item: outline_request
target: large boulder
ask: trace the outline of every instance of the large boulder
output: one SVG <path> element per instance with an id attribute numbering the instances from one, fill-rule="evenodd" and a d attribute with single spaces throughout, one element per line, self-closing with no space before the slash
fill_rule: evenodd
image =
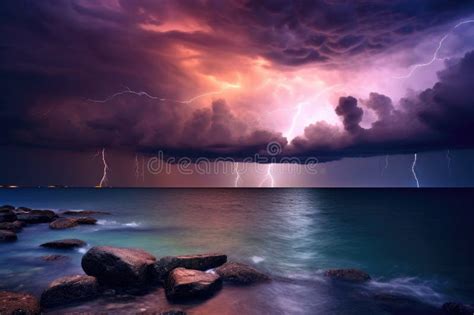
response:
<path id="1" fill-rule="evenodd" d="M 78 223 L 75 219 L 63 218 L 59 218 L 50 223 L 49 226 L 52 229 L 65 229 L 74 227 L 78 225 Z"/>
<path id="2" fill-rule="evenodd" d="M 15 208 L 14 206 L 10 205 L 2 205 L 1 207 L 0 205 L 0 210 L 4 209 L 9 210 L 14 210 Z"/>
<path id="3" fill-rule="evenodd" d="M 223 281 L 232 283 L 237 284 L 250 284 L 260 282 L 269 281 L 270 279 L 269 275 L 264 274 L 249 266 L 241 263 L 232 262 L 228 262 L 223 265 L 215 269 L 215 272 L 221 277 Z"/>
<path id="4" fill-rule="evenodd" d="M 52 221 L 56 219 L 58 217 L 57 216 L 54 211 L 48 210 L 30 210 L 32 211 L 22 213 L 18 213 L 17 216 L 18 220 L 24 222 L 28 224 L 47 223 Z"/>
<path id="5" fill-rule="evenodd" d="M 40 305 L 37 299 L 33 296 L 29 294 L 25 293 L 12 292 L 4 291 L 0 291 L 0 314 L 4 315 L 31 315 L 40 314 Z"/>
<path id="6" fill-rule="evenodd" d="M 17 220 L 17 217 L 13 210 L 7 209 L 0 209 L 0 223 L 5 222 L 12 222 Z"/>
<path id="7" fill-rule="evenodd" d="M 58 240 L 45 243 L 44 243 L 39 246 L 43 247 L 61 249 L 69 249 L 86 246 L 86 242 L 83 241 L 78 239 L 64 239 L 62 240 Z"/>
<path id="8" fill-rule="evenodd" d="M 17 240 L 17 236 L 14 232 L 6 230 L 0 230 L 0 242 L 12 242 Z"/>
<path id="9" fill-rule="evenodd" d="M 100 283 L 125 287 L 132 287 L 144 284 L 148 281 L 148 274 L 150 266 L 156 261 L 156 258 L 147 252 L 140 249 L 122 248 L 106 246 L 92 247 L 82 258 L 82 267 L 86 274 L 97 277 Z"/>
<path id="10" fill-rule="evenodd" d="M 474 314 L 474 305 L 463 304 L 459 303 L 451 302 L 449 302 L 442 305 L 442 309 L 444 313 L 444 314 L 451 315 L 470 315 Z"/>
<path id="11" fill-rule="evenodd" d="M 351 282 L 355 282 L 360 283 L 365 282 L 371 279 L 370 275 L 365 272 L 361 270 L 355 269 L 331 269 L 326 271 L 325 271 L 324 275 L 328 277 L 333 279 L 346 281 Z"/>
<path id="12" fill-rule="evenodd" d="M 99 215 L 110 215 L 110 213 L 108 212 L 99 211 L 87 210 L 67 210 L 62 213 L 63 215 L 78 216 L 82 216 Z"/>
<path id="13" fill-rule="evenodd" d="M 227 256 L 222 254 L 198 254 L 196 255 L 168 256 L 162 258 L 157 261 L 153 266 L 152 270 L 153 278 L 161 281 L 165 280 L 170 272 L 174 269 L 179 267 L 182 268 L 204 271 L 218 267 L 224 264 L 227 260 Z"/>
<path id="14" fill-rule="evenodd" d="M 12 222 L 6 222 L 0 223 L 0 230 L 6 230 L 14 232 L 20 232 L 22 229 L 24 224 L 20 221 L 16 221 Z"/>
<path id="15" fill-rule="evenodd" d="M 171 271 L 165 283 L 165 292 L 167 297 L 172 300 L 207 297 L 210 296 L 222 287 L 222 280 L 217 274 L 204 272 L 197 270 L 193 270 L 182 268 L 176 268 Z"/>
<path id="16" fill-rule="evenodd" d="M 66 276 L 53 281 L 41 295 L 41 305 L 44 307 L 48 307 L 67 304 L 72 302 L 76 302 L 96 298 L 99 294 L 99 286 L 96 278 L 85 275 L 75 275 L 73 276 Z"/>
<path id="17" fill-rule="evenodd" d="M 89 217 L 78 217 L 80 218 L 75 218 L 71 220 L 75 220 L 77 224 L 84 225 L 93 225 L 97 223 L 97 219 Z"/>

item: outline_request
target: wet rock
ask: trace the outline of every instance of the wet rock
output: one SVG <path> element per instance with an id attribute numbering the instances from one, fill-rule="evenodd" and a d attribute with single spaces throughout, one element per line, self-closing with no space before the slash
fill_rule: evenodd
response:
<path id="1" fill-rule="evenodd" d="M 212 295 L 222 287 L 222 280 L 217 274 L 209 273 L 197 270 L 193 270 L 182 268 L 176 268 L 171 271 L 165 283 L 165 292 L 167 297 L 172 300 L 186 299 L 191 298 L 207 297 Z"/>
<path id="2" fill-rule="evenodd" d="M 365 282 L 371 279 L 371 277 L 365 272 L 361 270 L 355 269 L 330 269 L 325 272 L 324 275 L 333 279 L 360 283 Z"/>
<path id="3" fill-rule="evenodd" d="M 14 232 L 6 230 L 0 230 L 0 242 L 12 242 L 17 240 L 17 236 Z"/>
<path id="4" fill-rule="evenodd" d="M 63 215 L 77 216 L 81 216 L 100 215 L 110 215 L 110 213 L 109 212 L 97 211 L 88 210 L 74 211 L 72 210 L 68 210 L 63 212 Z"/>
<path id="5" fill-rule="evenodd" d="M 268 275 L 264 274 L 249 266 L 241 263 L 232 262 L 228 262 L 223 265 L 215 269 L 215 272 L 221 277 L 223 281 L 230 282 L 236 284 L 249 284 L 267 281 L 271 280 Z"/>
<path id="6" fill-rule="evenodd" d="M 442 309 L 443 312 L 448 315 L 470 315 L 474 314 L 474 305 L 464 304 L 452 302 L 448 302 L 448 303 L 443 304 Z"/>
<path id="7" fill-rule="evenodd" d="M 21 293 L 4 291 L 0 291 L 0 314 L 4 315 L 24 315 L 31 315 L 40 314 L 40 305 L 37 299 L 33 296 L 29 294 L 25 293 Z"/>
<path id="8" fill-rule="evenodd" d="M 42 247 L 52 248 L 61 249 L 69 249 L 86 246 L 86 242 L 83 241 L 78 239 L 64 239 L 62 240 L 58 240 L 45 243 L 40 245 Z"/>
<path id="9" fill-rule="evenodd" d="M 18 220 L 24 222 L 28 224 L 47 223 L 52 221 L 56 219 L 58 217 L 57 216 L 53 211 L 49 210 L 31 210 L 30 212 L 20 213 L 17 216 Z"/>
<path id="10" fill-rule="evenodd" d="M 63 218 L 59 218 L 50 223 L 49 226 L 52 229 L 65 229 L 74 227 L 78 225 L 77 221 L 75 219 Z"/>
<path id="11" fill-rule="evenodd" d="M 69 257 L 64 255 L 45 255 L 47 256 L 43 256 L 39 257 L 44 261 L 49 262 L 58 262 L 65 261 L 69 259 Z"/>
<path id="12" fill-rule="evenodd" d="M 157 280 L 161 281 L 165 280 L 170 272 L 174 269 L 179 267 L 188 269 L 199 270 L 203 271 L 215 268 L 220 266 L 227 262 L 227 256 L 222 254 L 199 254 L 197 255 L 168 256 L 167 256 L 160 259 L 154 264 L 152 270 L 153 278 Z"/>
<path id="13" fill-rule="evenodd" d="M 92 247 L 82 258 L 82 267 L 86 274 L 97 277 L 99 281 L 104 284 L 128 287 L 138 286 L 144 284 L 149 280 L 148 273 L 150 266 L 157 260 L 154 256 L 140 249 L 122 248 L 106 246 Z"/>
<path id="14" fill-rule="evenodd" d="M 97 223 L 97 219 L 89 217 L 79 217 L 79 218 L 72 219 L 75 220 L 77 224 L 84 225 L 93 225 Z"/>
<path id="15" fill-rule="evenodd" d="M 85 275 L 76 275 L 72 276 L 66 276 L 53 281 L 41 295 L 41 306 L 48 307 L 67 304 L 69 303 L 93 299 L 99 295 L 99 286 L 96 278 Z"/>
<path id="16" fill-rule="evenodd" d="M 8 209 L 0 209 L 0 223 L 7 222 L 13 222 L 17 220 L 17 216 L 16 215 L 12 210 Z"/>
<path id="17" fill-rule="evenodd" d="M 6 222 L 0 223 L 0 230 L 6 230 L 11 231 L 16 233 L 21 231 L 22 229 L 24 224 L 20 221 L 15 221 L 13 222 Z"/>

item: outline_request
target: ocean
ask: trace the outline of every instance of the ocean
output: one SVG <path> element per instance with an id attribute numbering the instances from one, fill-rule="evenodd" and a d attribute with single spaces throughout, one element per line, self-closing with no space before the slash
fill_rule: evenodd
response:
<path id="1" fill-rule="evenodd" d="M 169 304 L 160 288 L 139 296 L 109 297 L 56 309 L 51 312 L 109 312 L 113 313 L 148 312 L 177 308 L 185 310 L 190 314 L 406 314 L 435 313 L 444 302 L 453 301 L 469 303 L 474 301 L 474 227 L 474 189 L 92 189 L 80 188 L 50 189 L 43 188 L 31 189 L 0 189 L 0 203 L 39 209 L 66 210 L 102 210 L 112 214 L 97 216 L 98 224 L 57 231 L 49 229 L 47 224 L 30 225 L 18 234 L 18 242 L 0 245 L 0 290 L 27 291 L 39 296 L 48 283 L 60 276 L 83 273 L 80 264 L 81 256 L 91 246 L 102 245 L 143 248 L 158 257 L 171 255 L 216 252 L 226 253 L 230 260 L 246 263 L 271 275 L 273 282 L 247 287 L 225 286 L 217 295 L 205 301 L 185 304 Z M 330 268 L 358 268 L 368 272 L 373 280 L 364 284 L 334 283 L 323 276 L 323 271 Z M 89 247 L 71 252 L 40 248 L 41 243 L 64 238 L 78 238 L 87 242 Z M 41 256 L 58 253 L 70 256 L 69 260 L 62 262 L 43 262 Z"/>

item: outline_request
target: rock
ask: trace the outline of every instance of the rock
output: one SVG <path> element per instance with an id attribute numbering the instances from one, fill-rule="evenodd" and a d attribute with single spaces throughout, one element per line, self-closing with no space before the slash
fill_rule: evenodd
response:
<path id="1" fill-rule="evenodd" d="M 28 224 L 47 223 L 52 221 L 56 219 L 58 217 L 57 216 L 53 211 L 49 210 L 31 210 L 30 212 L 20 213 L 17 216 L 18 220 L 24 222 Z"/>
<path id="2" fill-rule="evenodd" d="M 366 272 L 356 269 L 330 269 L 325 272 L 324 275 L 333 279 L 341 280 L 345 281 L 361 283 L 369 280 L 372 278 Z"/>
<path id="3" fill-rule="evenodd" d="M 77 221 L 75 219 L 63 218 L 59 218 L 50 223 L 49 226 L 52 229 L 63 229 L 70 228 L 74 227 L 78 225 Z"/>
<path id="4" fill-rule="evenodd" d="M 442 305 L 442 309 L 445 314 L 450 315 L 470 315 L 474 314 L 474 305 L 464 304 L 452 302 L 449 302 Z"/>
<path id="5" fill-rule="evenodd" d="M 47 256 L 43 256 L 39 257 L 44 261 L 51 262 L 56 262 L 68 260 L 69 258 L 68 256 L 60 255 L 45 255 Z"/>
<path id="6" fill-rule="evenodd" d="M 170 271 L 174 269 L 179 267 L 188 269 L 199 270 L 203 271 L 218 267 L 227 262 L 227 256 L 222 254 L 199 254 L 197 255 L 167 256 L 160 259 L 155 263 L 152 269 L 153 278 L 157 280 L 162 281 L 166 279 Z"/>
<path id="7" fill-rule="evenodd" d="M 17 240 L 17 236 L 14 232 L 6 230 L 0 230 L 0 242 L 12 242 Z"/>
<path id="8" fill-rule="evenodd" d="M 156 261 L 156 258 L 147 252 L 140 249 L 134 249 L 105 246 L 92 247 L 82 258 L 82 267 L 86 274 L 97 277 L 100 283 L 119 286 L 130 287 L 141 285 L 148 281 L 148 274 L 150 266 Z"/>
<path id="9" fill-rule="evenodd" d="M 18 211 L 26 212 L 30 212 L 33 210 L 27 207 L 25 207 L 21 206 L 23 207 L 19 207 L 15 210 Z"/>
<path id="10" fill-rule="evenodd" d="M 165 283 L 165 292 L 167 297 L 172 300 L 193 298 L 202 297 L 207 297 L 219 290 L 222 286 L 222 280 L 217 274 L 209 273 L 197 270 L 193 270 L 182 268 L 177 268 L 171 271 Z"/>
<path id="11" fill-rule="evenodd" d="M 167 310 L 169 311 L 161 312 L 160 315 L 186 315 L 186 312 L 179 310 Z"/>
<path id="12" fill-rule="evenodd" d="M 60 278 L 50 283 L 47 289 L 41 294 L 41 306 L 48 307 L 67 304 L 69 303 L 93 299 L 99 295 L 99 286 L 96 278 L 85 275 L 74 275 Z"/>
<path id="13" fill-rule="evenodd" d="M 42 247 L 52 248 L 61 249 L 69 249 L 86 246 L 86 242 L 83 241 L 78 239 L 65 239 L 63 240 L 58 240 L 45 243 L 40 245 Z"/>
<path id="14" fill-rule="evenodd" d="M 29 294 L 25 293 L 10 292 L 6 291 L 0 291 L 0 314 L 5 315 L 31 315 L 40 314 L 40 306 L 38 300 L 33 296 Z"/>
<path id="15" fill-rule="evenodd" d="M 0 209 L 0 223 L 7 222 L 13 222 L 17 220 L 17 216 L 16 215 L 12 210 L 8 209 Z"/>
<path id="16" fill-rule="evenodd" d="M 24 224 L 20 221 L 16 221 L 12 222 L 6 222 L 0 223 L 0 230 L 6 230 L 14 232 L 20 232 L 22 229 Z"/>
<path id="17" fill-rule="evenodd" d="M 10 205 L 2 205 L 4 206 L 0 206 L 0 210 L 6 209 L 7 210 L 14 210 L 15 208 L 14 206 Z"/>
<path id="18" fill-rule="evenodd" d="M 89 217 L 79 217 L 71 220 L 75 220 L 77 224 L 84 225 L 93 225 L 97 223 L 97 219 Z"/>
<path id="19" fill-rule="evenodd" d="M 99 215 L 109 215 L 112 213 L 100 211 L 85 210 L 77 211 L 72 210 L 68 210 L 63 212 L 64 215 L 78 216 L 82 216 Z"/>
<path id="20" fill-rule="evenodd" d="M 249 266 L 244 264 L 233 262 L 228 262 L 214 270 L 221 277 L 223 281 L 229 282 L 237 284 L 249 284 L 271 280 L 268 275 L 264 274 Z"/>

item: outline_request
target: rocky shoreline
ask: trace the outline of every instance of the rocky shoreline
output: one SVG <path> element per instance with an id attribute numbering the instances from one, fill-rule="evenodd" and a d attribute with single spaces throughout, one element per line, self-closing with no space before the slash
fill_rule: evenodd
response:
<path id="1" fill-rule="evenodd" d="M 96 246 L 89 249 L 82 257 L 81 264 L 84 274 L 69 275 L 52 281 L 44 290 L 39 299 L 26 292 L 0 291 L 0 314 L 39 314 L 65 305 L 81 303 L 106 296 L 118 296 L 125 293 L 131 294 L 162 287 L 168 300 L 173 304 L 179 304 L 191 301 L 204 301 L 211 298 L 225 286 L 247 286 L 267 283 L 272 281 L 269 275 L 241 262 L 228 261 L 227 255 L 220 253 L 208 253 L 195 255 L 167 256 L 158 258 L 141 249 L 106 246 Z M 21 241 L 17 235 L 25 227 L 32 224 L 48 224 L 52 230 L 75 228 L 83 224 L 96 224 L 95 215 L 109 215 L 109 213 L 98 211 L 64 211 L 59 213 L 49 210 L 35 210 L 24 207 L 0 206 L 0 243 Z M 370 275 L 363 271 L 355 269 L 333 269 L 324 271 L 324 276 L 331 281 L 361 284 L 372 280 Z M 67 250 L 86 246 L 85 242 L 78 239 L 63 239 L 50 241 L 39 245 L 47 248 Z M 440 307 L 440 314 L 474 314 L 474 306 L 449 302 Z M 405 297 L 381 295 L 374 298 L 385 303 L 406 302 Z M 56 261 L 68 258 L 63 255 L 43 256 L 44 261 Z M 170 309 L 159 314 L 187 314 L 181 309 Z"/>

